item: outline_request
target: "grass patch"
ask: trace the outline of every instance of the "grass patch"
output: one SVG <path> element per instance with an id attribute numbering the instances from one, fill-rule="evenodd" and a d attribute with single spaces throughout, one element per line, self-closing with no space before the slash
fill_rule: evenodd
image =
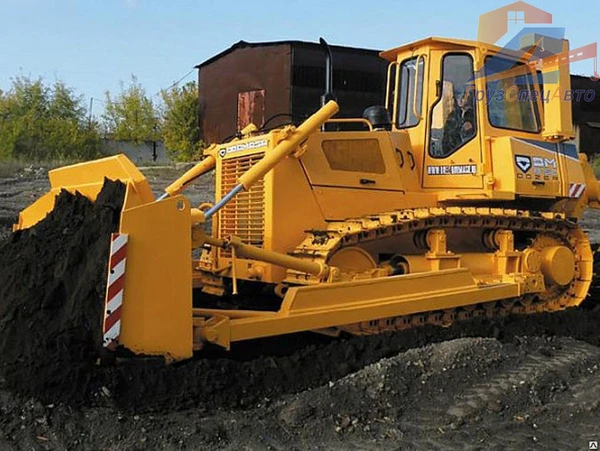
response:
<path id="1" fill-rule="evenodd" d="M 45 172 L 50 171 L 48 170 L 83 162 L 75 160 L 65 160 L 61 161 L 57 160 L 51 161 L 31 162 L 15 160 L 0 160 L 0 178 L 9 178 L 32 172 L 38 173 L 41 170 Z M 194 165 L 194 163 L 177 163 L 162 165 L 151 163 L 146 163 L 142 165 L 138 165 L 138 169 L 146 176 L 151 178 L 156 177 L 163 177 L 175 179 L 179 177 Z"/>
<path id="2" fill-rule="evenodd" d="M 16 176 L 17 174 L 21 172 L 27 167 L 31 166 L 31 164 L 27 164 L 22 162 L 12 161 L 0 161 L 0 178 L 7 178 Z"/>
<path id="3" fill-rule="evenodd" d="M 53 169 L 87 161 L 92 161 L 96 159 L 88 160 L 73 159 L 60 159 L 48 160 L 32 161 L 13 159 L 0 159 L 0 177 L 4 178 L 16 176 L 20 174 L 25 174 L 31 172 L 48 171 Z M 102 156 L 97 157 L 102 159 Z"/>
<path id="4" fill-rule="evenodd" d="M 596 178 L 600 178 L 600 156 L 594 156 L 590 161 L 590 163 L 594 171 Z"/>

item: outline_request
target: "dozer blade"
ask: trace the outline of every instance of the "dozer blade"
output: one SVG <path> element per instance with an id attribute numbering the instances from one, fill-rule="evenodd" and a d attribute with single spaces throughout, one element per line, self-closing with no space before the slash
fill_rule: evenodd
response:
<path id="1" fill-rule="evenodd" d="M 54 208 L 56 196 L 64 189 L 72 193 L 78 192 L 93 201 L 97 199 L 106 179 L 120 181 L 126 185 L 126 192 L 121 214 L 119 232 L 113 234 L 107 279 L 107 290 L 103 326 L 103 338 L 105 347 L 121 345 L 137 354 L 161 355 L 173 361 L 191 357 L 193 344 L 192 317 L 192 304 L 191 217 L 189 201 L 180 195 L 156 202 L 147 179 L 124 154 L 110 157 L 53 170 L 49 174 L 51 190 L 20 213 L 18 222 L 13 230 L 27 229 L 43 219 Z"/>
<path id="2" fill-rule="evenodd" d="M 193 352 L 192 309 L 191 219 L 189 202 L 183 195 L 123 210 L 121 218 L 121 224 L 117 240 L 122 237 L 127 249 L 120 253 L 114 238 L 109 268 L 104 326 L 104 345 L 110 348 L 112 344 L 119 344 L 139 355 L 163 355 L 169 360 L 178 360 L 191 357 Z"/>
<path id="3" fill-rule="evenodd" d="M 154 197 L 148 182 L 144 176 L 125 155 L 117 155 L 93 161 L 81 163 L 49 171 L 50 190 L 35 202 L 20 213 L 17 224 L 12 227 L 14 231 L 28 228 L 45 218 L 48 213 L 54 208 L 55 199 L 62 189 L 72 193 L 79 192 L 94 202 L 102 188 L 105 178 L 115 181 L 119 180 L 127 186 L 124 209 L 154 201 Z"/>

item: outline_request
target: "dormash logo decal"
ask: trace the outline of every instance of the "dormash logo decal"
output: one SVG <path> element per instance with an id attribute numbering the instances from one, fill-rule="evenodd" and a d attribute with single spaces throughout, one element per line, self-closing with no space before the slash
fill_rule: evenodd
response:
<path id="1" fill-rule="evenodd" d="M 232 145 L 219 149 L 218 154 L 222 158 L 229 154 L 245 150 L 255 149 L 265 147 L 268 145 L 268 140 L 264 139 L 264 140 L 251 141 L 249 142 Z"/>
<path id="2" fill-rule="evenodd" d="M 519 155 L 515 155 L 515 161 L 516 165 L 522 172 L 527 173 L 532 166 L 532 162 L 530 157 L 528 156 Z"/>

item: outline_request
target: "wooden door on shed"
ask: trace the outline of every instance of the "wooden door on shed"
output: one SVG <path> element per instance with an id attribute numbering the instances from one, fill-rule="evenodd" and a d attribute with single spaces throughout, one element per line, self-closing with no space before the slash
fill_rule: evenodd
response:
<path id="1" fill-rule="evenodd" d="M 265 105 L 265 89 L 260 89 L 258 90 L 247 91 L 238 93 L 238 99 L 237 128 L 239 132 L 245 127 L 251 123 L 255 124 L 257 127 L 261 127 L 264 123 Z"/>

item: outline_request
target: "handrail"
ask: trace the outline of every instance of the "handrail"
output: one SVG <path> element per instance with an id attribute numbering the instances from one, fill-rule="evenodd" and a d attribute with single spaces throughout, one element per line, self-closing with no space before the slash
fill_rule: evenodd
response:
<path id="1" fill-rule="evenodd" d="M 365 125 L 369 128 L 369 131 L 373 131 L 373 128 L 371 123 L 367 120 L 363 118 L 338 118 L 336 119 L 330 119 L 325 122 L 328 123 L 361 123 Z"/>
<path id="2" fill-rule="evenodd" d="M 398 86 L 400 74 L 400 66 L 398 62 L 394 60 L 388 67 L 387 81 L 386 94 L 386 108 L 388 111 L 392 111 L 392 116 L 391 118 L 393 123 L 396 123 L 397 118 L 397 114 L 398 90 Z M 391 76 L 392 67 L 396 67 L 395 75 L 392 83 Z M 393 91 L 393 98 L 391 99 L 389 98 Z M 391 101 L 391 105 L 389 104 Z"/>
<path id="3" fill-rule="evenodd" d="M 394 61 L 389 64 L 387 70 L 387 79 L 386 90 L 385 105 L 386 109 L 390 110 L 394 106 L 389 104 L 390 102 L 390 96 L 392 89 L 392 84 L 391 75 L 392 67 L 397 67 L 399 62 Z M 396 77 L 394 77 L 393 83 L 394 89 L 394 93 L 395 91 Z M 396 74 L 399 72 L 396 68 Z M 392 103 L 394 102 L 394 99 L 391 99 Z"/>

